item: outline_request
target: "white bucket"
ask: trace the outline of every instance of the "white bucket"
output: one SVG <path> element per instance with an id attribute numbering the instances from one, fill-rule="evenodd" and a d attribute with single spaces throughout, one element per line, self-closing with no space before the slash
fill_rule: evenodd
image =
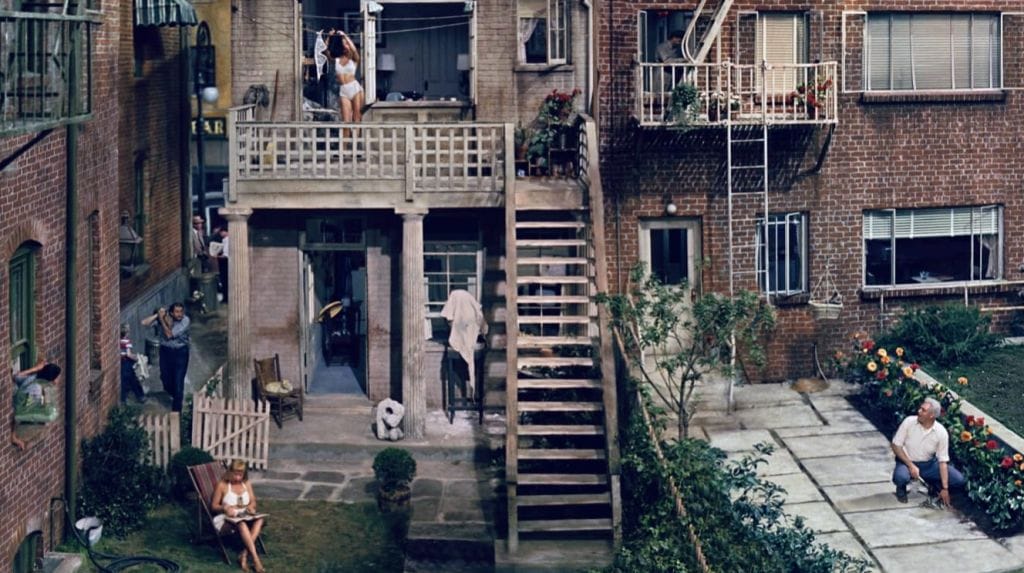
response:
<path id="1" fill-rule="evenodd" d="M 75 522 L 75 526 L 83 537 L 87 535 L 87 539 L 89 546 L 93 546 L 100 540 L 102 532 L 102 523 L 97 517 L 85 517 Z"/>

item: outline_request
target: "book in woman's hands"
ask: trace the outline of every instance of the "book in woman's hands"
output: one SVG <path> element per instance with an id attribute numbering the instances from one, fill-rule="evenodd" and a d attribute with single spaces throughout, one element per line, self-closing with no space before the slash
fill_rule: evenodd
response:
<path id="1" fill-rule="evenodd" d="M 239 510 L 234 516 L 229 516 L 225 514 L 226 521 L 233 523 L 252 521 L 268 516 L 270 514 L 262 513 L 251 513 L 246 509 Z"/>

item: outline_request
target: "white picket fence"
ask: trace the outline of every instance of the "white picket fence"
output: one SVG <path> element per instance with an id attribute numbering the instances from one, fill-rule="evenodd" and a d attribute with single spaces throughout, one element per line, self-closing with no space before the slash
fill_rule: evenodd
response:
<path id="1" fill-rule="evenodd" d="M 138 419 L 140 425 L 147 433 L 151 450 L 150 463 L 166 469 L 172 456 L 181 449 L 180 415 L 177 411 L 163 414 L 149 414 L 141 415 Z"/>
<path id="2" fill-rule="evenodd" d="M 247 462 L 250 468 L 263 470 L 267 468 L 269 444 L 269 404 L 265 402 L 257 402 L 247 399 L 228 399 L 196 395 L 193 407 L 192 445 L 209 453 L 217 460 L 241 459 Z"/>

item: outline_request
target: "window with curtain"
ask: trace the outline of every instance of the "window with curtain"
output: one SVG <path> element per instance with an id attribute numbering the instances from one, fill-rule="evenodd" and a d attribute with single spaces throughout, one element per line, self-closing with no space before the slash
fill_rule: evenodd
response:
<path id="1" fill-rule="evenodd" d="M 995 280 L 1002 277 L 1002 206 L 990 206 L 865 211 L 863 222 L 864 252 L 864 278 L 866 286 L 923 285 L 946 282 Z"/>
<path id="2" fill-rule="evenodd" d="M 518 49 L 517 62 L 527 64 L 558 64 L 567 62 L 569 46 L 568 5 L 567 0 L 518 0 L 517 7 L 518 37 Z"/>
<path id="3" fill-rule="evenodd" d="M 770 64 L 807 64 L 809 58 L 808 35 L 808 23 L 804 13 L 759 13 L 758 17 L 755 50 L 755 62 L 759 65 L 763 60 Z M 768 93 L 788 93 L 804 82 L 803 75 L 797 69 L 790 67 L 770 71 L 766 79 Z"/>
<path id="4" fill-rule="evenodd" d="M 34 285 L 35 263 L 35 250 L 29 246 L 23 246 L 16 251 L 9 263 L 9 297 L 10 341 L 12 367 L 19 371 L 26 369 L 35 363 L 35 300 Z"/>
<path id="5" fill-rule="evenodd" d="M 807 215 L 802 213 L 789 213 L 787 214 L 770 214 L 766 223 L 764 219 L 759 219 L 756 238 L 757 254 L 757 267 L 760 289 L 769 294 L 789 295 L 808 291 L 807 268 Z M 767 236 L 767 260 L 765 250 L 765 242 Z"/>
<path id="6" fill-rule="evenodd" d="M 1001 49 L 999 14 L 873 13 L 868 15 L 865 42 L 865 90 L 950 90 L 991 89 L 1001 87 Z"/>

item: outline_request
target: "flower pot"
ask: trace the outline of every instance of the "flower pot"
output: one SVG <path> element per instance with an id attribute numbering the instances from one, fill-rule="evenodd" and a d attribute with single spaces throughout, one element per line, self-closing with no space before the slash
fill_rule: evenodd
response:
<path id="1" fill-rule="evenodd" d="M 377 501 L 379 510 L 386 513 L 409 510 L 411 503 L 411 489 L 409 485 L 400 485 L 398 486 L 386 488 L 382 486 L 378 489 Z"/>
<path id="2" fill-rule="evenodd" d="M 808 104 L 807 109 L 807 118 L 814 121 L 817 117 L 817 107 Z"/>
<path id="3" fill-rule="evenodd" d="M 721 112 L 719 107 L 715 104 L 711 104 L 708 109 L 708 121 L 712 123 L 717 123 L 720 119 Z"/>
<path id="4" fill-rule="evenodd" d="M 813 301 L 809 301 L 809 305 L 812 311 L 813 316 L 818 319 L 829 320 L 834 320 L 838 318 L 844 305 L 840 304 Z"/>

